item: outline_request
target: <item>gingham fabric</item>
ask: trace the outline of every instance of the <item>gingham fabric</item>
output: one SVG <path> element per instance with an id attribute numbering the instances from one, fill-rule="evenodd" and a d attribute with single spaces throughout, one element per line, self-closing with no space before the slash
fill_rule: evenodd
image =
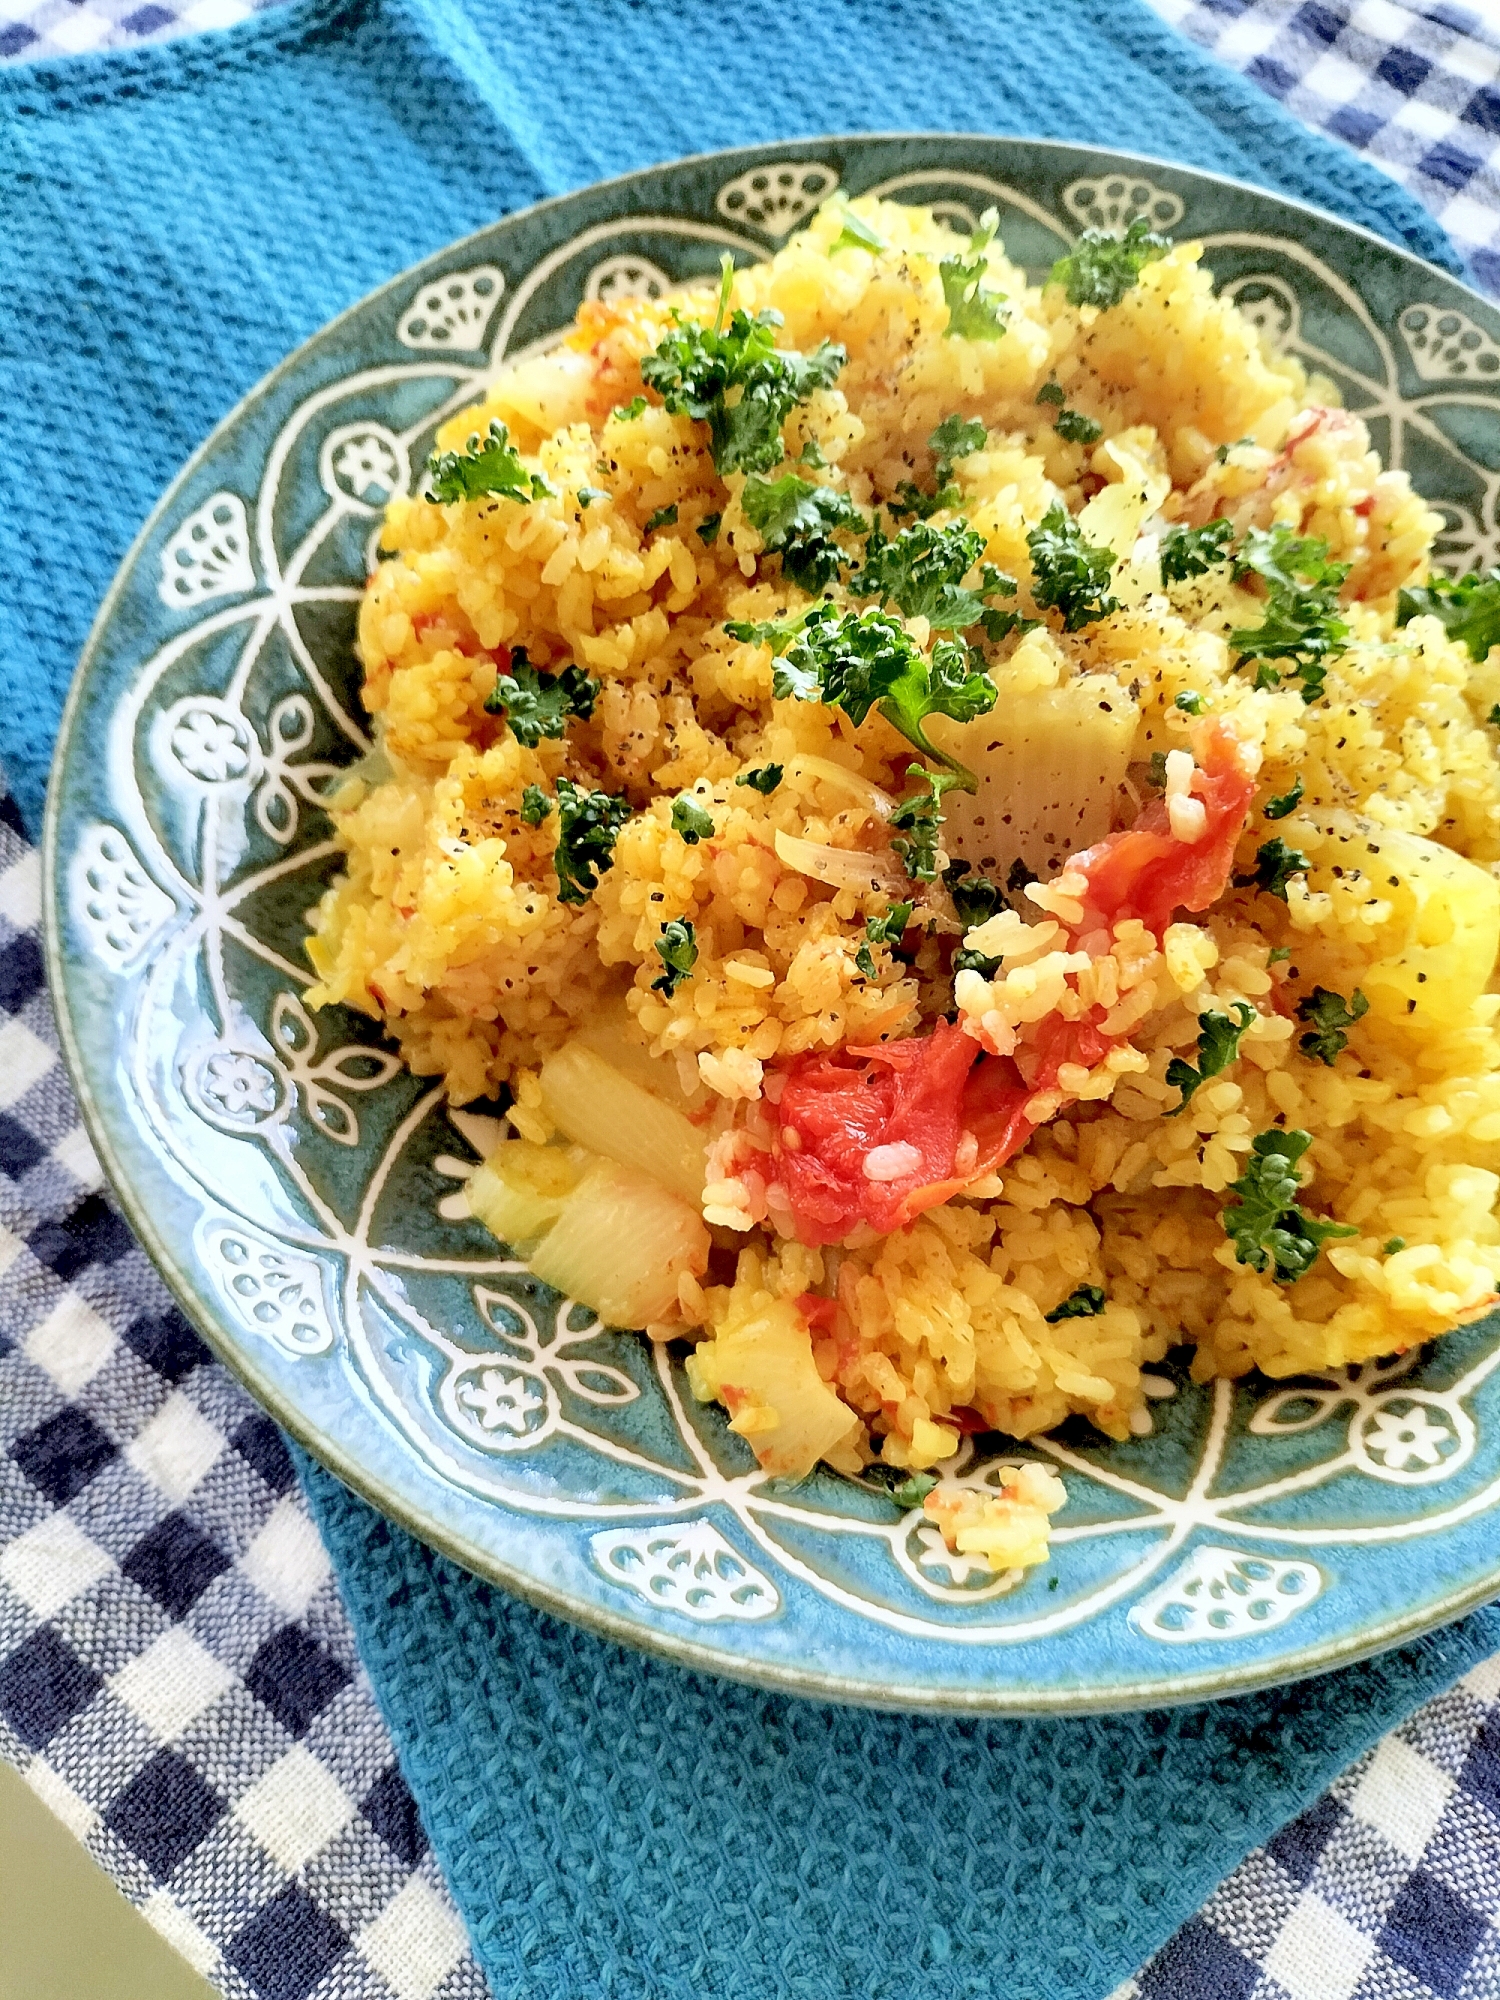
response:
<path id="1" fill-rule="evenodd" d="M 39 870 L 9 803 L 0 800 L 0 1749 L 184 1955 L 228 1994 L 265 2000 L 484 2000 L 484 1986 L 403 1784 L 278 1432 L 198 1344 L 107 1199 L 58 1060 L 37 937 Z M 1500 2000 L 1500 1662 L 1492 1662 L 1415 1716 L 1238 1871 L 1116 2000 Z M 1402 6 L 1391 0 L 1153 0 L 1162 14 L 1316 127 L 1354 144 L 1402 180 L 1440 218 L 1487 288 L 1500 294 L 1500 7 Z M 252 0 L 200 0 L 185 9 L 130 0 L 0 0 L 0 59 L 25 59 L 153 39 L 243 19 Z"/>
<path id="2" fill-rule="evenodd" d="M 58 1055 L 38 936 L 40 865 L 7 798 L 0 801 L 0 1750 L 192 1965 L 238 2000 L 484 2000 L 487 1992 L 403 1781 L 279 1431 L 200 1344 L 107 1198 Z"/>

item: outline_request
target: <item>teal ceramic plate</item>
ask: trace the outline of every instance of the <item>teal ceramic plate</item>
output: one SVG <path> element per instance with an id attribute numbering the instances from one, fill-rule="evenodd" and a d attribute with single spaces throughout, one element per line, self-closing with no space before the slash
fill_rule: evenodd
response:
<path id="1" fill-rule="evenodd" d="M 1040 272 L 1085 224 L 1122 225 L 1134 214 L 1203 243 L 1213 273 L 1272 339 L 1332 376 L 1384 455 L 1444 511 L 1447 565 L 1494 561 L 1500 532 L 1500 313 L 1432 268 L 1324 215 L 1199 173 L 1052 144 L 961 136 L 797 142 L 653 169 L 510 217 L 395 280 L 312 339 L 244 400 L 185 469 L 148 522 L 105 603 L 78 672 L 58 749 L 46 835 L 51 968 L 68 1057 L 99 1151 L 127 1211 L 197 1326 L 284 1426 L 372 1503 L 481 1575 L 597 1630 L 710 1670 L 834 1699 L 978 1713 L 1126 1708 L 1238 1691 L 1325 1669 L 1429 1628 L 1500 1590 L 1500 1325 L 1487 1321 L 1418 1356 L 1299 1384 L 1196 1387 L 1163 1368 L 1149 1435 L 1117 1446 L 1084 1431 L 1037 1444 L 1067 1484 L 1053 1568 L 1012 1583 L 948 1554 L 925 1518 L 825 1471 L 793 1489 L 766 1480 L 717 1412 L 693 1404 L 675 1358 L 559 1299 L 464 1216 L 462 1182 L 499 1130 L 406 1073 L 360 1016 L 306 1011 L 302 919 L 337 862 L 320 800 L 331 777 L 367 746 L 350 641 L 382 504 L 421 468 L 436 427 L 504 361 L 548 346 L 582 300 L 651 291 L 770 253 L 835 186 L 933 205 L 965 227 L 993 204 L 1010 255 Z M 984 1482 L 986 1453 L 969 1447 L 949 1478 Z"/>

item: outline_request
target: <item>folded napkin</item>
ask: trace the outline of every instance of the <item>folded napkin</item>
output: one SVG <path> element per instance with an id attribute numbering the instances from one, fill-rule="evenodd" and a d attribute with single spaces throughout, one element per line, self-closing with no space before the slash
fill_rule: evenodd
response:
<path id="1" fill-rule="evenodd" d="M 133 533 L 175 469 L 247 387 L 319 324 L 399 268 L 507 209 L 656 159 L 756 139 L 855 129 L 968 129 L 1078 138 L 1221 170 L 1317 202 L 1455 269 L 1453 253 L 1424 211 L 1375 169 L 1308 133 L 1242 80 L 1217 69 L 1134 0 L 929 0 L 900 12 L 884 0 L 825 0 L 815 9 L 648 0 L 517 6 L 501 0 L 303 0 L 220 35 L 0 73 L 0 530 L 13 554 L 0 605 L 0 752 L 30 823 L 37 824 L 59 707 L 90 617 Z M 386 1524 L 307 1462 L 303 1473 L 412 1787 L 498 1996 L 893 1996 L 923 1981 L 955 1996 L 1097 2000 L 1159 1944 L 1234 1864 L 1406 1711 L 1500 1645 L 1500 1614 L 1491 1612 L 1379 1661 L 1279 1694 L 1142 1717 L 1022 1724 L 886 1718 L 749 1692 L 635 1658 L 495 1594 Z"/>

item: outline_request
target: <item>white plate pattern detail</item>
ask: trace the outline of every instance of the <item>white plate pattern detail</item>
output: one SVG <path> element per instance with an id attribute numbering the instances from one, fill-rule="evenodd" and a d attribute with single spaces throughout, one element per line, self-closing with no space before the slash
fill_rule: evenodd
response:
<path id="1" fill-rule="evenodd" d="M 837 184 L 831 169 L 811 161 L 745 172 L 718 190 L 719 226 L 654 214 L 588 229 L 520 275 L 486 262 L 422 285 L 402 304 L 392 330 L 412 359 L 363 369 L 311 392 L 280 428 L 251 501 L 218 491 L 174 528 L 161 559 L 160 599 L 179 619 L 113 716 L 103 760 L 101 816 L 68 860 L 70 913 L 103 974 L 139 976 L 131 1085 L 175 1177 L 205 1204 L 199 1246 L 235 1322 L 292 1355 L 345 1357 L 371 1403 L 444 1480 L 521 1513 L 598 1522 L 590 1557 L 610 1585 L 698 1624 L 775 1618 L 789 1577 L 889 1630 L 964 1647 L 1013 1645 L 1070 1630 L 1118 1606 L 1152 1642 L 1249 1641 L 1301 1613 L 1337 1580 L 1303 1550 L 1427 1535 L 1500 1499 L 1500 1477 L 1420 1516 L 1369 1504 L 1396 1489 L 1442 1484 L 1470 1465 L 1479 1439 L 1469 1401 L 1500 1362 L 1499 1345 L 1442 1390 L 1402 1385 L 1418 1357 L 1278 1390 L 1248 1420 L 1254 1435 L 1312 1440 L 1300 1465 L 1250 1488 L 1223 1482 L 1235 1397 L 1227 1382 L 1205 1395 L 1187 1472 L 1171 1489 L 1057 1439 L 1035 1441 L 1069 1489 L 1055 1543 L 1097 1552 L 1080 1583 L 1054 1595 L 992 1573 L 946 1550 L 931 1523 L 862 1491 L 854 1512 L 769 1481 L 687 1401 L 669 1352 L 635 1343 L 638 1367 L 626 1368 L 594 1319 L 569 1303 L 531 1310 L 514 1287 L 525 1267 L 505 1254 L 428 1256 L 388 1244 L 377 1219 L 408 1152 L 442 1115 L 439 1091 L 415 1084 L 385 1050 L 348 1041 L 304 1007 L 305 969 L 269 938 L 257 911 L 315 881 L 332 845 L 298 836 L 341 764 L 369 745 L 318 649 L 319 618 L 361 596 L 350 558 L 391 493 L 412 489 L 439 423 L 470 400 L 500 362 L 548 347 L 556 332 L 513 342 L 538 286 L 576 265 L 575 298 L 659 294 L 671 280 L 630 242 L 644 234 L 762 256 Z M 1399 331 L 1428 394 L 1403 398 L 1393 343 L 1338 274 L 1292 240 L 1221 234 L 1206 249 L 1263 250 L 1306 273 L 1362 325 L 1382 373 L 1353 371 L 1304 333 L 1297 290 L 1276 270 L 1237 276 L 1229 288 L 1283 346 L 1343 382 L 1396 466 L 1412 436 L 1462 462 L 1479 502 L 1451 508 L 1445 551 L 1454 568 L 1496 559 L 1500 476 L 1460 454 L 1437 415 L 1493 350 L 1437 307 L 1404 313 Z M 1146 214 L 1162 228 L 1183 222 L 1183 199 L 1144 180 L 1095 176 L 1066 187 L 1063 217 L 985 175 L 909 173 L 879 191 L 921 199 L 924 180 L 964 191 L 941 204 L 960 223 L 991 203 L 1045 225 L 1064 246 L 1076 228 Z M 1303 1526 L 1277 1510 L 1289 1496 L 1342 1480 L 1360 1489 L 1344 1526 Z M 327 1159 L 355 1153 L 366 1116 L 381 1116 L 381 1143 L 353 1206 L 329 1193 Z M 461 1335 L 423 1309 L 416 1280 L 426 1273 L 462 1283 L 470 1306 Z M 286 536 L 288 468 L 315 463 L 323 511 Z M 184 1030 L 169 1062 L 150 1056 L 187 991 L 201 993 L 215 1031 Z M 575 1492 L 527 1467 L 564 1448 L 596 1468 L 596 1491 Z M 968 1441 L 941 1475 L 953 1487 L 992 1487 L 1006 1461 L 979 1458 Z M 256 1021 L 236 969 L 253 964 L 277 979 L 269 1017 Z M 656 1446 L 610 1420 L 645 1397 L 664 1416 Z M 459 1224 L 462 1194 L 432 1198 L 432 1215 Z M 184 1142 L 184 1119 L 213 1130 L 209 1154 Z M 166 808 L 149 802 L 142 760 L 165 782 Z M 880 1567 L 840 1560 L 840 1544 L 878 1552 Z M 435 1171 L 460 1182 L 467 1162 L 442 1152 Z"/>

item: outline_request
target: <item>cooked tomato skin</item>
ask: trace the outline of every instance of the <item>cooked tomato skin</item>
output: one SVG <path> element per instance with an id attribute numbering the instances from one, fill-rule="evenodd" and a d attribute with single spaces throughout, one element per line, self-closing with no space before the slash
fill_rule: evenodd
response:
<path id="1" fill-rule="evenodd" d="M 798 1240 L 814 1245 L 839 1242 L 862 1221 L 888 1234 L 1012 1155 L 1031 1133 L 1022 1111 L 1030 1091 L 1008 1059 L 981 1056 L 977 1044 L 957 1026 L 941 1021 L 930 1036 L 799 1060 L 790 1067 L 775 1113 L 777 1133 L 774 1173 L 790 1200 Z M 871 1180 L 864 1162 L 876 1148 L 898 1144 L 912 1146 L 920 1163 L 893 1181 Z M 958 1147 L 964 1132 L 972 1133 L 979 1149 L 975 1162 L 962 1176 L 955 1169 Z"/>
<path id="2" fill-rule="evenodd" d="M 1219 899 L 1229 882 L 1235 847 L 1254 797 L 1255 779 L 1245 766 L 1239 741 L 1226 725 L 1212 721 L 1199 732 L 1195 746 L 1200 777 L 1195 793 L 1208 814 L 1204 838 L 1189 846 L 1171 835 L 1166 801 L 1157 798 L 1146 806 L 1129 829 L 1115 834 L 1073 858 L 1067 869 L 1085 875 L 1088 885 L 1084 898 L 1087 919 L 1108 924 L 1138 917 L 1159 939 L 1179 909 L 1201 912 Z"/>

